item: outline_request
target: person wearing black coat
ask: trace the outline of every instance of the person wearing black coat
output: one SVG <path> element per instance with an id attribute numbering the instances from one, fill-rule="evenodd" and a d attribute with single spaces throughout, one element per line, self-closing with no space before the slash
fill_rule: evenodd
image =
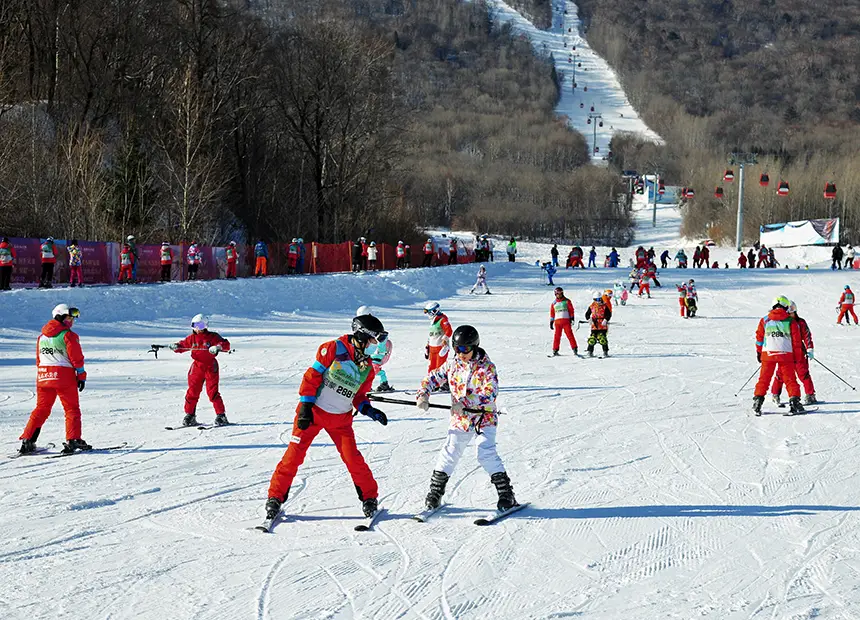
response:
<path id="1" fill-rule="evenodd" d="M 838 244 L 833 247 L 832 253 L 832 264 L 831 269 L 842 269 L 842 260 L 844 253 L 840 245 Z"/>

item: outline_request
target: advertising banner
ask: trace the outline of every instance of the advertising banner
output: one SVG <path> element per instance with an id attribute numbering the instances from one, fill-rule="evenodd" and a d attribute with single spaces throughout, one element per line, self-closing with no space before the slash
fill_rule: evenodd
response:
<path id="1" fill-rule="evenodd" d="M 786 247 L 835 244 L 839 242 L 839 218 L 821 219 L 807 220 L 783 223 L 768 224 L 760 227 L 760 242 L 767 247 Z"/>

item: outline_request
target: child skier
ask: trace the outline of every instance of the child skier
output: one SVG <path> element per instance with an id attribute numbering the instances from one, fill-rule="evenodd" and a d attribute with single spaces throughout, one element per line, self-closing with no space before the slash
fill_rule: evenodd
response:
<path id="1" fill-rule="evenodd" d="M 837 320 L 837 324 L 841 324 L 843 317 L 846 317 L 846 323 L 850 326 L 850 318 L 845 316 L 847 314 L 854 318 L 855 325 L 859 323 L 857 317 L 853 308 L 855 299 L 852 291 L 849 285 L 845 285 L 843 292 L 838 302 L 837 310 L 840 310 Z"/>
<path id="2" fill-rule="evenodd" d="M 498 415 L 495 402 L 498 394 L 498 380 L 496 368 L 480 345 L 479 334 L 473 326 L 462 325 L 453 333 L 452 344 L 455 349 L 454 358 L 441 367 L 429 373 L 422 381 L 417 396 L 417 407 L 424 412 L 429 411 L 429 393 L 449 388 L 452 403 L 450 421 L 446 442 L 439 454 L 431 478 L 430 489 L 425 501 L 428 511 L 439 507 L 448 481 L 464 451 L 473 438 L 477 437 L 477 457 L 498 492 L 497 509 L 502 512 L 518 506 L 511 483 L 496 449 L 496 434 L 498 422 Z M 472 414 L 464 410 L 468 409 L 482 409 L 484 413 Z"/>
<path id="3" fill-rule="evenodd" d="M 230 350 L 230 343 L 215 332 L 208 331 L 208 318 L 201 314 L 197 314 L 192 318 L 191 325 L 193 333 L 182 340 L 169 346 L 176 354 L 190 351 L 193 362 L 187 376 L 188 384 L 185 400 L 183 426 L 197 426 L 196 407 L 202 389 L 205 383 L 207 394 L 215 410 L 215 425 L 221 426 L 229 424 L 225 414 L 225 407 L 219 391 L 219 365 L 216 358 L 219 352 Z"/>
<path id="4" fill-rule="evenodd" d="M 571 326 L 575 316 L 573 304 L 565 295 L 562 287 L 556 287 L 554 292 L 555 299 L 550 308 L 550 329 L 554 331 L 553 346 L 552 352 L 553 356 L 558 356 L 562 333 L 566 335 L 574 354 L 578 354 L 578 347 Z"/>
<path id="5" fill-rule="evenodd" d="M 680 317 L 687 318 L 686 314 L 687 304 L 687 284 L 683 282 L 675 285 L 679 295 Z"/>
<path id="6" fill-rule="evenodd" d="M 392 354 L 393 346 L 390 336 L 377 344 L 369 343 L 365 351 L 366 355 L 370 357 L 376 377 L 380 379 L 380 383 L 374 391 L 383 392 L 387 392 L 394 391 L 394 388 L 388 383 L 386 371 L 382 368 L 389 360 Z M 366 306 L 360 306 L 356 313 L 357 317 L 372 315 L 372 311 L 370 307 Z"/>
<path id="7" fill-rule="evenodd" d="M 236 279 L 238 257 L 237 242 L 232 240 L 225 248 L 226 268 L 225 279 Z"/>
<path id="8" fill-rule="evenodd" d="M 169 243 L 165 241 L 161 246 L 160 255 L 161 275 L 160 282 L 169 282 L 171 279 L 171 274 L 173 258 L 173 253 Z M 229 270 L 229 262 L 228 264 L 228 272 Z"/>
<path id="9" fill-rule="evenodd" d="M 133 279 L 133 267 L 135 258 L 130 246 L 128 243 L 124 243 L 120 252 L 120 269 L 118 279 L 118 283 L 131 283 Z"/>
<path id="10" fill-rule="evenodd" d="M 188 279 L 196 281 L 199 267 L 202 263 L 202 255 L 196 242 L 192 242 L 187 251 L 187 257 Z"/>
<path id="11" fill-rule="evenodd" d="M 368 345 L 384 342 L 388 335 L 379 319 L 369 314 L 355 317 L 352 322 L 352 333 L 322 344 L 318 349 L 314 363 L 305 372 L 299 390 L 300 397 L 289 446 L 277 466 L 271 478 L 266 505 L 267 519 L 275 519 L 288 496 L 291 484 L 313 440 L 321 430 L 325 430 L 332 439 L 352 478 L 365 516 L 372 517 L 378 508 L 378 487 L 371 471 L 357 447 L 353 427 L 353 408 L 382 425 L 388 424 L 386 415 L 371 405 L 367 397 L 375 375 L 372 365 L 365 351 Z"/>
<path id="12" fill-rule="evenodd" d="M 544 270 L 547 278 L 546 284 L 549 285 L 554 286 L 553 277 L 557 271 L 557 270 L 550 262 L 542 263 L 542 270 Z"/>
<path id="13" fill-rule="evenodd" d="M 428 341 L 425 347 L 425 359 L 429 360 L 428 372 L 432 372 L 441 366 L 446 362 L 449 350 L 449 340 L 453 331 L 447 316 L 441 311 L 439 302 L 428 302 L 424 308 L 424 312 L 431 320 L 431 324 Z"/>
<path id="14" fill-rule="evenodd" d="M 36 441 L 43 425 L 51 413 L 54 402 L 58 396 L 65 412 L 65 434 L 64 453 L 93 449 L 81 437 L 81 416 L 78 393 L 84 390 L 87 375 L 84 366 L 84 359 L 78 335 L 71 330 L 80 314 L 79 309 L 61 303 L 52 310 L 52 319 L 44 325 L 37 341 L 36 353 L 37 367 L 36 404 L 20 437 L 22 444 L 19 451 L 22 455 L 36 452 Z"/>
<path id="15" fill-rule="evenodd" d="M 642 272 L 639 279 L 639 284 L 638 297 L 642 296 L 643 292 L 647 293 L 647 298 L 651 299 L 650 292 L 650 278 L 647 274 L 647 272 Z"/>
<path id="16" fill-rule="evenodd" d="M 688 281 L 686 288 L 686 304 L 687 314 L 690 319 L 696 316 L 698 297 L 693 278 Z"/>
<path id="17" fill-rule="evenodd" d="M 599 343 L 602 346 L 605 358 L 609 356 L 608 337 L 608 323 L 613 313 L 605 305 L 602 299 L 602 295 L 600 291 L 593 292 L 593 300 L 585 315 L 585 319 L 591 321 L 591 333 L 587 341 L 588 345 L 587 351 L 589 357 L 593 357 L 595 345 Z"/>
<path id="18" fill-rule="evenodd" d="M 70 287 L 82 287 L 82 251 L 78 244 L 77 240 L 73 239 L 69 243 L 67 248 L 69 255 L 70 283 Z"/>
<path id="19" fill-rule="evenodd" d="M 486 283 L 486 268 L 482 264 L 477 275 L 477 279 L 475 284 L 470 291 L 470 294 L 474 294 L 476 290 L 483 288 L 483 294 L 491 294 Z"/>

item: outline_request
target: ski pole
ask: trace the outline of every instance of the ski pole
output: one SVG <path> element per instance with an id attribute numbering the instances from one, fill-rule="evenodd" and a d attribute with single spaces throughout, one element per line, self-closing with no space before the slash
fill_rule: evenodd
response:
<path id="1" fill-rule="evenodd" d="M 417 404 L 413 401 L 400 399 L 396 399 L 372 395 L 368 395 L 368 399 L 374 401 L 392 404 L 399 404 L 413 406 Z M 451 409 L 451 405 L 444 405 L 429 403 L 429 408 L 449 410 Z M 471 413 L 492 413 L 492 412 L 484 409 L 464 408 L 464 411 Z"/>
<path id="2" fill-rule="evenodd" d="M 744 383 L 737 391 L 734 396 L 737 397 L 738 395 L 743 389 L 750 381 L 759 371 L 761 368 L 761 364 L 759 364 L 759 365 L 750 376 Z"/>
<path id="3" fill-rule="evenodd" d="M 152 344 L 150 349 L 147 353 L 154 353 L 157 360 L 158 358 L 158 351 L 161 349 L 170 348 L 170 345 L 164 345 Z M 208 350 L 208 347 L 190 347 L 192 348 L 185 349 L 182 351 Z M 228 354 L 228 355 L 233 353 L 237 350 L 235 348 L 231 348 L 230 350 L 222 353 Z"/>
<path id="4" fill-rule="evenodd" d="M 826 366 L 816 358 L 812 358 L 837 378 L 844 383 L 850 387 L 851 387 L 851 389 L 856 391 L 855 387 L 850 385 L 850 384 L 837 374 Z"/>

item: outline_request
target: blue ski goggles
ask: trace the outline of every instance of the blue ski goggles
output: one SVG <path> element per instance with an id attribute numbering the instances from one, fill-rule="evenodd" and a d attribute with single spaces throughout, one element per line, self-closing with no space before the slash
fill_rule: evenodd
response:
<path id="1" fill-rule="evenodd" d="M 472 345 L 458 345 L 454 347 L 456 352 L 459 353 L 468 353 L 474 351 L 475 347 Z"/>

